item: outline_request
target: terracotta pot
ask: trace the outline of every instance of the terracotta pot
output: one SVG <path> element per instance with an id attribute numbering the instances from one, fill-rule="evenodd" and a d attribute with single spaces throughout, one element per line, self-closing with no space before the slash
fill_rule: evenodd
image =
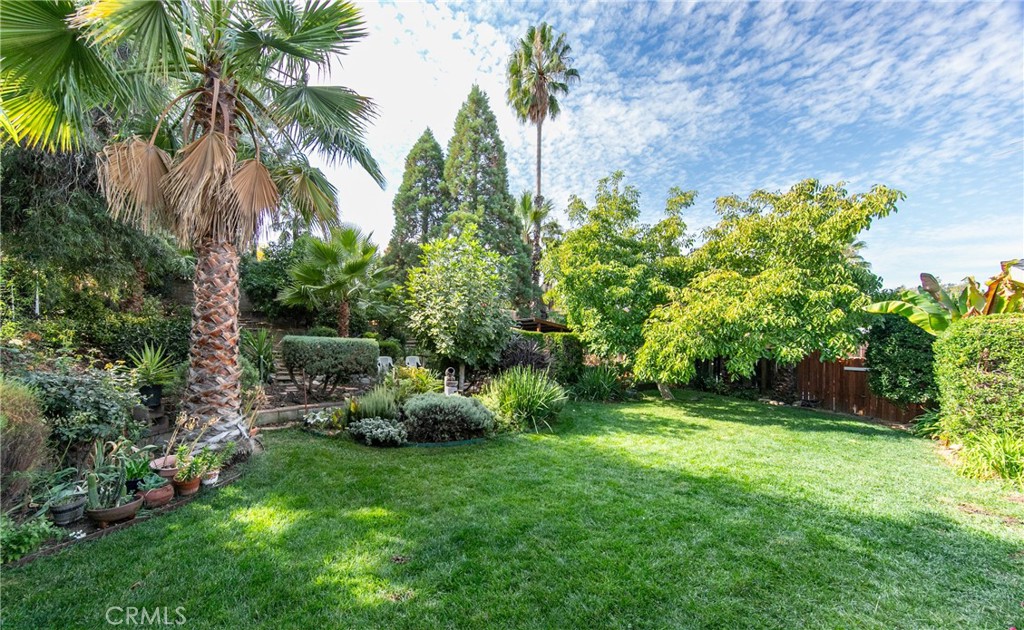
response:
<path id="1" fill-rule="evenodd" d="M 143 503 L 143 499 L 139 498 L 126 504 L 112 508 L 90 509 L 86 510 L 86 515 L 92 520 L 98 524 L 100 528 L 105 528 L 111 523 L 124 520 L 133 519 Z"/>
<path id="2" fill-rule="evenodd" d="M 82 496 L 71 502 L 61 505 L 55 505 L 50 507 L 50 512 L 53 522 L 57 525 L 67 525 L 81 519 L 83 516 L 86 503 L 86 497 Z"/>
<path id="3" fill-rule="evenodd" d="M 150 463 L 150 468 L 160 476 L 169 479 L 173 479 L 177 472 L 176 461 L 176 456 L 174 455 L 167 456 L 153 459 Z"/>
<path id="4" fill-rule="evenodd" d="M 176 479 L 172 480 L 173 486 L 179 496 L 188 496 L 196 493 L 199 489 L 201 481 L 201 477 L 197 477 L 193 479 L 185 481 L 181 481 Z"/>
<path id="5" fill-rule="evenodd" d="M 218 482 L 220 470 L 214 470 L 208 472 L 203 475 L 202 480 L 202 486 L 210 486 L 215 484 Z"/>
<path id="6" fill-rule="evenodd" d="M 145 507 L 150 509 L 162 506 L 170 502 L 175 493 L 174 488 L 172 484 L 168 484 L 154 489 L 141 491 L 140 494 L 144 501 Z"/>

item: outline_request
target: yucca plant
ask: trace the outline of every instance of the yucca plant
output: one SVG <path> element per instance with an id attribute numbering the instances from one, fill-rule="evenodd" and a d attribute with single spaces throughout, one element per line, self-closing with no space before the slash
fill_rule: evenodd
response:
<path id="1" fill-rule="evenodd" d="M 282 207 L 321 229 L 337 224 L 336 189 L 303 156 L 313 150 L 330 159 L 356 161 L 381 185 L 384 179 L 362 138 L 376 110 L 370 100 L 344 87 L 310 84 L 310 73 L 330 70 L 332 60 L 365 35 L 359 10 L 350 2 L 321 0 L 97 0 L 85 3 L 72 0 L 5 0 L 0 6 L 0 37 L 2 41 L 0 135 L 30 147 L 63 151 L 103 144 L 97 156 L 97 175 L 113 216 L 146 230 L 167 229 L 196 254 L 189 377 L 182 400 L 189 416 L 220 421 L 208 434 L 209 442 L 237 439 L 241 451 L 251 446 L 240 411 L 238 300 L 239 250 L 248 246 Z"/>
<path id="2" fill-rule="evenodd" d="M 248 330 L 242 330 L 242 353 L 253 365 L 259 371 L 261 383 L 269 383 L 272 379 L 275 370 L 274 353 L 274 340 L 269 330 L 261 328 L 254 331 Z"/>
<path id="3" fill-rule="evenodd" d="M 130 351 L 129 358 L 133 364 L 140 384 L 150 386 L 162 386 L 171 383 L 175 376 L 175 366 L 161 345 L 153 346 L 147 342 L 140 351 Z"/>
<path id="4" fill-rule="evenodd" d="M 566 391 L 545 372 L 522 366 L 516 366 L 500 374 L 491 381 L 481 394 L 481 399 L 485 406 L 495 414 L 500 426 L 508 430 L 517 430 L 530 429 L 538 432 L 542 426 L 549 428 L 564 406 L 567 398 Z"/>

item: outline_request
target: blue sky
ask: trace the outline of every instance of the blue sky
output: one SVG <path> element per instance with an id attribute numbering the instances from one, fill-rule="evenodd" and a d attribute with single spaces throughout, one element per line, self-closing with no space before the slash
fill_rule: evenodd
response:
<path id="1" fill-rule="evenodd" d="M 325 168 L 340 190 L 343 219 L 373 230 L 378 241 L 386 242 L 392 227 L 391 201 L 400 182 L 404 157 L 424 128 L 430 126 L 444 146 L 451 135 L 455 114 L 475 81 L 489 94 L 509 156 L 511 192 L 532 189 L 534 131 L 518 123 L 504 101 L 504 66 L 513 42 L 530 24 L 545 20 L 567 34 L 583 81 L 562 101 L 563 115 L 544 127 L 544 192 L 561 211 L 571 193 L 591 200 L 596 180 L 619 168 L 641 192 L 644 217 L 656 221 L 671 186 L 697 190 L 700 197 L 687 218 L 693 230 L 714 222 L 713 200 L 720 195 L 747 194 L 756 188 L 783 189 L 810 176 L 832 183 L 843 180 L 851 192 L 865 191 L 879 182 L 907 193 L 898 213 L 876 223 L 864 236 L 867 258 L 889 286 L 916 284 L 920 271 L 930 271 L 946 281 L 995 273 L 998 261 L 1024 255 L 1024 3 L 1005 3 L 612 3 L 476 3 L 464 4 L 361 4 L 369 32 L 325 81 L 343 84 L 377 100 L 381 115 L 367 137 L 389 180 L 382 191 L 364 174 L 346 167 Z"/>

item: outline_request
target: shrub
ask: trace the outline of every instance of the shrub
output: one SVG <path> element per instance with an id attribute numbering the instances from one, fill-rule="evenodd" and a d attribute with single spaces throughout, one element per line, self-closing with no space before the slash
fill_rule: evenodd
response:
<path id="1" fill-rule="evenodd" d="M 1006 479 L 1024 489 L 1024 435 L 984 430 L 978 433 L 971 433 L 965 440 L 964 446 L 959 455 L 960 471 L 968 477 L 983 479 L 992 478 L 1001 478 Z"/>
<path id="2" fill-rule="evenodd" d="M 372 418 L 398 419 L 398 407 L 395 394 L 391 389 L 383 385 L 379 385 L 367 393 L 357 398 L 350 407 L 350 421 Z"/>
<path id="3" fill-rule="evenodd" d="M 585 367 L 584 360 L 584 346 L 575 333 L 542 333 L 526 331 L 516 331 L 518 337 L 534 342 L 549 356 L 548 367 L 550 375 L 561 384 L 568 386 L 575 384 L 581 376 Z"/>
<path id="4" fill-rule="evenodd" d="M 314 326 L 305 332 L 305 336 L 312 337 L 317 337 L 338 338 L 339 336 L 336 329 L 328 326 Z"/>
<path id="5" fill-rule="evenodd" d="M 307 388 L 311 388 L 315 379 L 319 378 L 324 392 L 330 386 L 332 391 L 342 380 L 357 374 L 369 374 L 376 373 L 379 353 L 377 342 L 369 339 L 353 338 L 335 338 L 300 336 L 289 336 L 283 338 L 281 345 L 282 358 L 294 382 L 297 373 L 304 372 Z"/>
<path id="6" fill-rule="evenodd" d="M 132 352 L 147 345 L 162 346 L 169 359 L 175 363 L 187 359 L 191 326 L 191 315 L 187 309 L 181 308 L 166 313 L 158 301 L 147 299 L 141 313 L 104 311 L 75 313 L 77 331 L 76 340 L 95 346 L 110 360 L 127 360 Z"/>
<path id="7" fill-rule="evenodd" d="M 414 368 L 401 366 L 395 368 L 387 377 L 383 383 L 394 393 L 396 401 L 401 404 L 408 400 L 411 396 L 424 393 L 441 392 L 443 388 L 443 381 L 436 372 L 424 367 Z"/>
<path id="8" fill-rule="evenodd" d="M 902 317 L 893 315 L 876 317 L 868 332 L 866 359 L 869 367 L 868 384 L 875 394 L 899 403 L 908 404 L 933 402 L 937 397 L 934 376 L 934 357 L 932 347 L 935 337 Z"/>
<path id="9" fill-rule="evenodd" d="M 46 460 L 49 429 L 43 419 L 39 404 L 33 391 L 25 384 L 0 376 L 0 499 L 5 507 L 19 500 L 31 484 L 27 474 L 36 470 Z"/>
<path id="10" fill-rule="evenodd" d="M 241 354 L 250 361 L 259 373 L 260 380 L 264 383 L 268 383 L 272 381 L 275 369 L 274 360 L 274 340 L 269 330 L 262 328 L 252 331 L 247 329 L 242 331 L 241 338 Z"/>
<path id="11" fill-rule="evenodd" d="M 329 430 L 339 430 L 344 429 L 347 423 L 347 409 L 339 407 L 336 408 L 322 409 L 307 414 L 304 418 L 304 428 L 311 431 L 317 432 Z"/>
<path id="12" fill-rule="evenodd" d="M 259 255 L 247 254 L 241 259 L 239 284 L 254 309 L 272 320 L 306 321 L 314 315 L 304 308 L 284 305 L 277 299 L 282 287 L 290 283 L 291 279 L 287 271 L 301 260 L 304 249 L 298 242 L 291 243 L 272 243 L 262 248 Z"/>
<path id="13" fill-rule="evenodd" d="M 621 383 L 618 371 L 610 366 L 587 366 L 581 371 L 581 375 L 578 381 L 571 389 L 572 396 L 575 400 L 609 402 L 621 400 L 625 397 L 625 389 Z"/>
<path id="14" fill-rule="evenodd" d="M 446 396 L 435 392 L 413 396 L 404 404 L 403 411 L 409 440 L 416 442 L 441 442 L 462 440 L 481 437 L 494 428 L 494 417 L 478 400 L 459 396 Z"/>
<path id="15" fill-rule="evenodd" d="M 551 361 L 551 356 L 542 346 L 539 341 L 525 337 L 521 334 L 515 334 L 510 338 L 508 343 L 503 350 L 498 363 L 499 369 L 506 370 L 516 367 L 525 367 L 537 370 L 547 370 Z"/>
<path id="16" fill-rule="evenodd" d="M 935 341 L 935 372 L 942 418 L 942 433 L 945 437 L 963 442 L 969 434 L 990 431 L 1001 434 L 1024 435 L 1024 319 L 1024 314 L 1007 314 L 965 318 L 955 322 Z"/>
<path id="17" fill-rule="evenodd" d="M 374 417 L 351 421 L 348 427 L 349 432 L 355 440 L 369 446 L 397 447 L 407 442 L 408 432 L 401 422 L 395 419 Z"/>
<path id="18" fill-rule="evenodd" d="M 114 367 L 110 369 L 88 369 L 81 371 L 29 372 L 24 379 L 36 392 L 44 416 L 53 421 L 53 436 L 59 442 L 71 446 L 100 439 L 106 441 L 122 436 L 135 440 L 144 427 L 132 417 L 132 408 L 140 402 L 140 396 L 130 373 L 121 368 Z"/>
<path id="19" fill-rule="evenodd" d="M 248 391 L 262 384 L 262 380 L 259 371 L 247 357 L 243 355 L 239 357 L 239 363 L 241 371 L 241 376 L 240 380 L 242 389 Z"/>
<path id="20" fill-rule="evenodd" d="M 12 519 L 5 515 L 0 517 L 0 563 L 8 563 L 21 558 L 35 551 L 47 540 L 63 536 L 63 530 L 52 524 L 44 517 L 37 517 L 18 524 Z"/>
<path id="21" fill-rule="evenodd" d="M 404 349 L 397 339 L 388 339 L 380 342 L 379 343 L 380 356 L 387 356 L 391 357 L 397 361 L 401 359 L 404 355 Z"/>
<path id="22" fill-rule="evenodd" d="M 564 406 L 567 397 L 564 389 L 544 372 L 528 367 L 518 366 L 505 371 L 492 380 L 483 391 L 481 398 L 485 406 L 494 412 L 501 427 L 508 430 L 532 429 L 539 432 L 541 424 L 550 428 L 550 423 L 556 419 Z"/>

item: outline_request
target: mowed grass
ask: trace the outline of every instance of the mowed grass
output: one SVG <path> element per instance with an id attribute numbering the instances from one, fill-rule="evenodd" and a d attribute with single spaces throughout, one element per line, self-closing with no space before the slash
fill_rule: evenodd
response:
<path id="1" fill-rule="evenodd" d="M 680 402 L 647 401 L 621 405 L 571 404 L 554 434 L 508 436 L 481 445 L 452 448 L 378 450 L 290 430 L 267 435 L 268 452 L 250 464 L 246 477 L 171 514 L 2 574 L 2 612 L 4 628 L 98 628 L 110 606 L 153 609 L 182 607 L 189 628 L 885 628 L 1005 628 L 1024 625 L 1024 525 L 1024 508 L 1004 486 L 961 479 L 942 461 L 931 442 L 883 427 L 798 409 L 784 409 L 688 392 Z"/>

